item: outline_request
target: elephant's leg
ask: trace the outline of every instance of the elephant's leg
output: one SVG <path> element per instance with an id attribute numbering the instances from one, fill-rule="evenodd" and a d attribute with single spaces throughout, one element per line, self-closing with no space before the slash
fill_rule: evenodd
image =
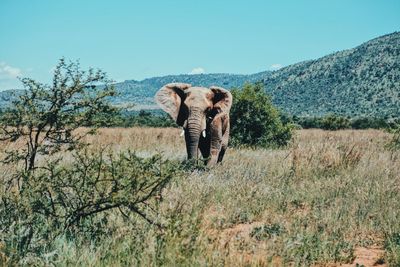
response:
<path id="1" fill-rule="evenodd" d="M 210 140 L 209 136 L 206 136 L 206 138 L 202 137 L 200 138 L 199 143 L 199 148 L 201 153 L 203 157 L 203 158 L 207 160 L 210 156 Z"/>
<path id="2" fill-rule="evenodd" d="M 220 150 L 216 149 L 211 149 L 210 158 L 207 164 L 207 166 L 211 166 L 215 165 L 218 161 L 218 157 Z"/>
<path id="3" fill-rule="evenodd" d="M 222 146 L 218 156 L 218 158 L 217 162 L 221 162 L 222 161 L 227 148 L 226 146 Z"/>
<path id="4" fill-rule="evenodd" d="M 207 165 L 210 166 L 214 165 L 217 163 L 219 155 L 221 150 L 222 144 L 222 122 L 221 117 L 216 117 L 211 124 L 210 130 L 211 134 L 210 147 L 210 160 L 209 160 Z"/>
<path id="5" fill-rule="evenodd" d="M 228 117 L 224 120 L 222 120 L 222 132 L 223 132 L 221 144 L 221 149 L 219 153 L 217 162 L 221 162 L 222 161 L 225 154 L 226 150 L 228 146 L 229 137 L 230 133 L 230 128 L 229 117 Z"/>

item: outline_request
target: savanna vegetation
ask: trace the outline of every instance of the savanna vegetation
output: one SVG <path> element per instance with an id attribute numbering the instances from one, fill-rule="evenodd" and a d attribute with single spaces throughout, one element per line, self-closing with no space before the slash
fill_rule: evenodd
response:
<path id="1" fill-rule="evenodd" d="M 63 158 L 55 163 L 40 162 L 46 168 L 22 178 L 30 182 L 21 191 L 16 184 L 2 183 L 1 230 L 2 263 L 74 265 L 86 266 L 109 265 L 119 266 L 134 265 L 172 266 L 181 265 L 266 265 L 270 264 L 304 266 L 317 264 L 362 262 L 357 253 L 360 247 L 377 251 L 375 261 L 398 267 L 400 258 L 399 227 L 400 214 L 399 183 L 399 151 L 388 149 L 385 145 L 391 141 L 391 134 L 375 130 L 346 130 L 340 131 L 304 130 L 296 131 L 291 145 L 282 149 L 229 148 L 224 164 L 208 170 L 195 170 L 182 163 L 185 157 L 184 141 L 176 128 L 108 128 L 99 130 L 97 134 L 85 138 L 91 145 L 88 152 L 63 153 Z M 144 203 L 136 203 L 146 192 L 137 191 L 144 182 L 148 186 L 158 181 L 159 185 Z M 9 181 L 17 172 L 15 165 L 1 165 L 2 181 Z M 2 152 L 17 144 L 2 145 Z M 56 203 L 53 212 L 51 197 Z"/>
<path id="2" fill-rule="evenodd" d="M 233 90 L 235 102 L 231 111 L 233 147 L 229 148 L 224 162 L 210 169 L 185 161 L 185 144 L 178 128 L 128 127 L 98 127 L 111 126 L 121 118 L 108 100 L 115 90 L 103 72 L 93 70 L 81 71 L 78 63 L 61 60 L 56 69 L 52 85 L 43 85 L 29 79 L 21 80 L 27 89 L 14 104 L 1 115 L 0 178 L 0 265 L 149 266 L 311 266 L 320 266 L 346 264 L 400 266 L 400 167 L 399 130 L 394 128 L 392 133 L 376 130 L 293 130 L 292 121 L 285 121 L 264 91 L 261 84 L 247 85 L 241 90 Z M 338 125 L 348 126 L 348 121 L 329 117 L 324 123 Z M 136 115 L 138 124 L 151 119 L 153 115 L 143 112 Z M 255 120 L 240 120 L 246 116 Z"/>

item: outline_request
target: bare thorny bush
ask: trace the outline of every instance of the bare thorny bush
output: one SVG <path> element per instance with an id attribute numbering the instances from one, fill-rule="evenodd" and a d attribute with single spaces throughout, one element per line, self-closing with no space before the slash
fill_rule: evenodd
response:
<path id="1" fill-rule="evenodd" d="M 93 133 L 94 128 L 87 131 L 81 131 L 79 135 L 73 133 L 76 129 L 85 125 L 96 126 L 96 119 L 101 114 L 109 114 L 116 110 L 107 102 L 107 97 L 114 95 L 114 88 L 104 72 L 100 70 L 89 69 L 88 71 L 82 71 L 78 62 L 67 63 L 64 59 L 61 59 L 55 69 L 52 85 L 42 84 L 30 78 L 22 78 L 21 81 L 25 88 L 22 94 L 13 102 L 13 106 L 5 111 L 0 121 L 0 140 L 13 142 L 20 141 L 26 144 L 19 149 L 6 152 L 7 156 L 3 159 L 3 163 L 14 163 L 22 160 L 26 171 L 35 169 L 37 155 L 50 155 L 58 152 L 62 149 L 73 149 L 77 146 L 82 145 L 81 139 L 88 134 Z"/>
<path id="2" fill-rule="evenodd" d="M 181 167 L 169 161 L 163 161 L 159 155 L 144 159 L 129 151 L 117 154 L 109 153 L 103 148 L 98 150 L 90 149 L 83 139 L 86 135 L 94 133 L 96 128 L 96 120 L 102 112 L 106 115 L 113 111 L 107 100 L 114 92 L 104 72 L 91 70 L 87 72 L 81 71 L 78 63 L 67 63 L 62 59 L 56 67 L 52 86 L 44 85 L 30 79 L 21 79 L 27 90 L 14 102 L 14 107 L 6 111 L 0 121 L 0 140 L 4 142 L 24 144 L 20 146 L 11 146 L 14 150 L 6 150 L 1 164 L 5 164 L 18 166 L 9 179 L 3 178 L 0 185 L 0 263 L 17 263 L 33 257 L 40 257 L 52 251 L 54 240 L 60 237 L 87 242 L 95 242 L 115 230 L 109 221 L 117 216 L 134 223 L 138 220 L 143 220 L 158 229 L 164 227 L 158 216 L 157 207 L 160 200 L 162 190 L 170 179 L 181 174 Z M 88 125 L 92 127 L 85 131 L 75 129 Z"/>

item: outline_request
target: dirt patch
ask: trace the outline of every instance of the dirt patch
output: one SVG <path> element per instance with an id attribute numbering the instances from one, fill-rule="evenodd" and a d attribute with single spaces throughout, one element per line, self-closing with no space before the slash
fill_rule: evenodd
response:
<path id="1" fill-rule="evenodd" d="M 352 264 L 343 264 L 338 266 L 344 267 L 357 266 L 363 266 L 368 267 L 373 266 L 386 267 L 387 265 L 384 261 L 384 250 L 380 247 L 368 247 L 370 248 L 357 247 L 354 252 L 355 258 Z"/>
<path id="2" fill-rule="evenodd" d="M 264 224 L 261 222 L 254 222 L 248 223 L 238 224 L 230 228 L 225 229 L 220 232 L 219 237 L 219 249 L 224 250 L 228 258 L 228 263 L 233 265 L 241 266 L 246 265 L 250 265 L 267 266 L 266 257 L 266 251 L 267 249 L 264 242 L 258 242 L 250 237 L 251 231 L 256 227 L 262 226 Z M 282 262 L 280 257 L 274 257 L 272 266 L 282 266 Z"/>
<path id="3" fill-rule="evenodd" d="M 263 222 L 253 222 L 237 224 L 231 227 L 222 229 L 216 229 L 215 226 L 219 224 L 214 222 L 225 219 L 221 214 L 221 211 L 212 206 L 206 213 L 206 215 L 203 219 L 203 228 L 213 245 L 213 249 L 225 257 L 225 264 L 231 266 L 267 266 L 266 257 L 266 248 L 264 242 L 260 242 L 251 237 L 250 234 L 255 227 L 259 227 L 263 225 Z M 282 266 L 282 261 L 280 257 L 275 257 L 270 259 L 272 266 Z"/>
<path id="4" fill-rule="evenodd" d="M 262 226 L 262 222 L 251 222 L 253 223 L 238 224 L 230 228 L 225 229 L 221 231 L 220 238 L 220 246 L 226 248 L 230 242 L 237 240 L 242 239 L 244 240 L 249 239 L 251 231 L 252 231 L 254 227 Z"/>
<path id="5" fill-rule="evenodd" d="M 252 237 L 252 231 L 258 227 L 262 227 L 268 223 L 265 221 L 257 221 L 246 223 L 240 223 L 228 228 L 218 229 L 218 220 L 224 220 L 223 211 L 219 210 L 215 207 L 211 207 L 205 214 L 202 226 L 213 245 L 213 249 L 224 255 L 226 260 L 225 264 L 232 266 L 293 266 L 294 264 L 284 262 L 282 258 L 278 256 L 267 257 L 272 254 L 267 252 L 272 247 L 267 247 L 267 243 Z M 382 267 L 387 267 L 384 258 L 385 252 L 381 246 L 372 246 L 370 247 L 356 247 L 354 251 L 354 260 L 350 263 L 346 264 L 336 263 L 318 263 L 311 266 L 315 267 L 354 267 L 352 266 L 367 267 L 373 266 Z M 307 208 L 298 210 L 307 214 Z"/>

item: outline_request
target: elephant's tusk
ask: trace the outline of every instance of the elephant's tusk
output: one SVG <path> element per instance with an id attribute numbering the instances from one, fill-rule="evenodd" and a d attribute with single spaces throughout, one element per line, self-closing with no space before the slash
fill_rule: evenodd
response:
<path id="1" fill-rule="evenodd" d="M 185 132 L 184 128 L 180 134 L 181 137 L 184 136 Z"/>
<path id="2" fill-rule="evenodd" d="M 203 130 L 202 135 L 205 139 L 206 136 L 206 130 Z"/>

